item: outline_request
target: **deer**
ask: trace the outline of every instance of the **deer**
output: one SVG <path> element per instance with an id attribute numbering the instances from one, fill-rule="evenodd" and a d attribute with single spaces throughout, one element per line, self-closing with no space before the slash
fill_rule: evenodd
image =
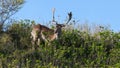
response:
<path id="1" fill-rule="evenodd" d="M 64 24 L 58 24 L 57 21 L 55 21 L 55 19 L 54 15 L 55 9 L 53 11 L 53 18 L 52 22 L 56 22 L 55 23 L 55 25 L 56 25 L 54 29 L 52 29 L 46 26 L 40 24 L 34 25 L 33 24 L 31 35 L 32 39 L 32 43 L 35 44 L 37 43 L 39 45 L 41 40 L 46 41 L 44 42 L 52 41 L 56 39 L 60 38 L 60 37 L 62 33 L 62 28 L 66 26 L 65 25 L 69 23 L 72 17 L 72 12 L 69 12 L 68 15 L 68 21 Z"/>

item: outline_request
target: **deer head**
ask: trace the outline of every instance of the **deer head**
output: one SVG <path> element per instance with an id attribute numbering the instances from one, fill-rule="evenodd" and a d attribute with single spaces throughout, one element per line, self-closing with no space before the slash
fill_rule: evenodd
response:
<path id="1" fill-rule="evenodd" d="M 69 17 L 68 21 L 64 24 L 58 24 L 57 21 L 56 22 L 54 16 L 53 17 L 52 23 L 53 21 L 54 23 L 55 21 L 56 26 L 54 30 L 54 34 L 52 34 L 49 36 L 48 37 L 50 41 L 55 40 L 53 39 L 57 39 L 61 36 L 62 32 L 62 28 L 66 26 L 72 18 L 72 12 L 70 12 L 69 14 L 68 12 L 68 17 Z M 54 13 L 52 14 L 54 15 Z"/>
<path id="2" fill-rule="evenodd" d="M 69 22 L 72 18 L 72 12 L 70 12 L 68 13 L 68 17 L 69 17 L 67 22 L 64 24 L 58 24 L 56 20 L 55 22 L 55 16 L 54 18 L 55 12 L 55 8 L 53 8 L 52 12 L 53 10 L 53 20 L 51 21 L 56 23 L 55 33 L 59 34 L 58 35 L 59 38 L 61 34 L 62 27 L 65 27 Z"/>

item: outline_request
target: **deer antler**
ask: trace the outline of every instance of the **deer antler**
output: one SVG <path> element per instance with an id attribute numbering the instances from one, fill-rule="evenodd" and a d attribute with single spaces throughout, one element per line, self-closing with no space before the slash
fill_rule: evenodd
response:
<path id="1" fill-rule="evenodd" d="M 68 13 L 69 18 L 66 24 L 70 23 L 69 22 L 72 18 L 72 12 Z"/>
<path id="2" fill-rule="evenodd" d="M 55 8 L 53 8 L 52 11 L 53 15 L 53 19 L 52 22 L 55 22 L 55 17 L 54 16 L 55 12 Z"/>
<path id="3" fill-rule="evenodd" d="M 55 18 L 54 16 L 55 12 L 55 8 L 52 8 L 52 12 L 53 16 L 52 22 L 54 22 L 56 24 L 58 24 L 56 20 L 55 22 Z M 65 23 L 68 24 L 69 22 L 72 18 L 72 12 L 69 12 L 68 15 L 69 18 L 67 22 Z"/>
<path id="4" fill-rule="evenodd" d="M 52 12 L 53 16 L 52 23 L 57 24 L 58 24 L 56 20 L 55 22 L 55 15 L 54 17 L 55 13 L 55 8 L 52 8 Z"/>

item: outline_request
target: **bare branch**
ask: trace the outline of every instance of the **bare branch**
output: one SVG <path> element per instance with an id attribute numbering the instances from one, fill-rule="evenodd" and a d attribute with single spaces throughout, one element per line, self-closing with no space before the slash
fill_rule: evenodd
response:
<path id="1" fill-rule="evenodd" d="M 24 0 L 0 0 L 0 30 L 1 30 L 5 22 L 13 15 L 17 12 L 18 12 L 18 11 L 22 6 L 22 5 L 24 2 Z"/>

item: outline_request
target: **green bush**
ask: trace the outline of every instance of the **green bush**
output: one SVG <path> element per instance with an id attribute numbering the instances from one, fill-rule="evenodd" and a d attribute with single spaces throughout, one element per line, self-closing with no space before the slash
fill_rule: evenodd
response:
<path id="1" fill-rule="evenodd" d="M 107 29 L 103 29 L 102 31 L 92 34 L 88 31 L 89 32 L 82 31 L 78 29 L 71 28 L 70 30 L 65 30 L 65 29 L 61 32 L 63 33 L 61 37 L 57 40 L 55 40 L 49 44 L 48 43 L 42 44 L 41 43 L 37 49 L 33 49 L 34 46 L 31 43 L 30 33 L 31 31 L 33 21 L 27 20 L 20 20 L 22 21 L 17 21 L 10 25 L 7 30 L 0 34 L 0 64 L 1 68 L 17 68 L 15 67 L 26 68 L 72 68 L 91 67 L 120 67 L 119 65 L 120 63 L 120 33 L 116 33 L 112 31 Z"/>

